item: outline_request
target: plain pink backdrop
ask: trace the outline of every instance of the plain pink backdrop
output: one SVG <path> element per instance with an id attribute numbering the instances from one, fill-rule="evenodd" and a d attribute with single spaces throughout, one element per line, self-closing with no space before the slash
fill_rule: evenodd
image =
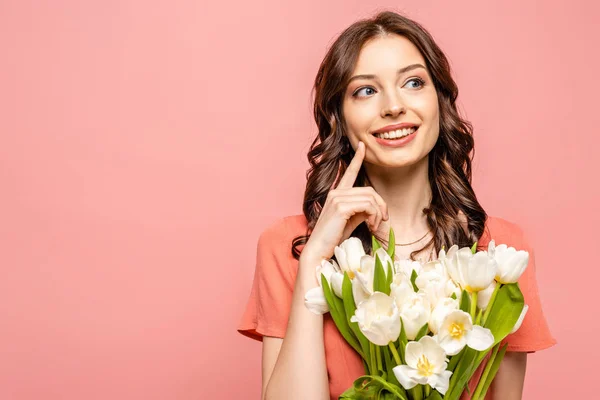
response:
<path id="1" fill-rule="evenodd" d="M 598 320 L 592 316 L 597 301 L 599 273 L 595 251 L 599 219 L 599 104 L 598 7 L 591 1 L 497 2 L 393 1 L 215 2 L 179 1 L 0 1 L 0 400 L 159 399 L 259 399 L 261 344 L 239 335 L 235 330 L 251 288 L 258 234 L 280 216 L 300 213 L 309 144 L 316 130 L 311 114 L 311 84 L 328 46 L 344 27 L 383 8 L 403 12 L 428 28 L 451 60 L 460 91 L 460 107 L 475 127 L 474 187 L 486 212 L 519 223 L 529 235 L 536 251 L 539 285 L 547 320 L 559 345 L 530 356 L 524 398 L 579 398 L 595 390 Z"/>

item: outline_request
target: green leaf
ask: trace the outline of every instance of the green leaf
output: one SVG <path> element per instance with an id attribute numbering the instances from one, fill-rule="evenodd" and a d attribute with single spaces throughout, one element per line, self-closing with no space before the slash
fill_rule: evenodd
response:
<path id="1" fill-rule="evenodd" d="M 343 393 L 339 398 L 339 400 L 347 399 L 348 400 L 371 400 L 375 399 L 381 389 L 381 385 L 371 384 L 372 380 L 370 375 L 365 375 L 355 380 L 352 386 Z"/>
<path id="2" fill-rule="evenodd" d="M 459 353 L 455 355 L 450 357 L 450 360 L 448 365 L 447 370 L 452 371 L 454 371 L 457 365 L 465 351 L 466 345 Z"/>
<path id="3" fill-rule="evenodd" d="M 379 394 L 378 400 L 397 400 L 397 398 L 394 394 L 390 392 L 385 389 L 382 389 L 382 390 Z"/>
<path id="4" fill-rule="evenodd" d="M 385 380 L 387 373 L 387 372 L 384 366 L 381 353 L 381 346 L 375 345 L 376 360 L 377 364 L 378 375 L 383 377 Z"/>
<path id="5" fill-rule="evenodd" d="M 372 254 L 376 254 L 375 253 L 378 249 L 382 247 L 381 243 L 380 243 L 374 235 L 372 235 Z"/>
<path id="6" fill-rule="evenodd" d="M 477 241 L 476 241 L 471 248 L 472 253 L 475 254 L 477 249 Z"/>
<path id="7" fill-rule="evenodd" d="M 464 353 L 460 359 L 456 368 L 450 379 L 449 389 L 444 396 L 444 399 L 458 399 L 468 381 L 472 375 L 472 368 L 476 360 L 476 358 L 479 352 L 470 348 L 465 345 Z"/>
<path id="8" fill-rule="evenodd" d="M 494 345 L 498 343 L 506 337 L 511 332 L 519 318 L 524 306 L 524 297 L 517 283 L 503 285 L 498 291 L 496 297 L 487 317 L 484 327 L 490 329 L 495 339 Z"/>
<path id="9" fill-rule="evenodd" d="M 387 294 L 385 295 L 390 295 L 391 290 L 389 285 L 387 285 L 387 277 L 383 266 L 382 261 L 376 253 L 375 260 L 375 266 L 373 286 L 373 291 L 377 291 Z"/>
<path id="10" fill-rule="evenodd" d="M 367 374 L 371 373 L 370 358 L 370 348 L 368 340 L 360 330 L 357 322 L 351 322 L 350 319 L 355 313 L 356 307 L 352 289 L 352 283 L 347 273 L 345 271 L 342 286 L 343 304 L 348 324 L 351 329 L 361 345 L 362 353 L 359 353 L 363 359 L 367 364 L 368 369 L 365 371 Z"/>
<path id="11" fill-rule="evenodd" d="M 415 342 L 419 340 L 428 333 L 428 323 L 425 323 L 420 329 L 417 334 L 415 338 Z"/>
<path id="12" fill-rule="evenodd" d="M 402 363 L 405 363 L 405 352 L 408 341 L 404 327 L 404 324 L 401 318 L 401 330 L 398 341 L 399 341 L 398 346 L 397 346 L 400 358 Z"/>
<path id="13" fill-rule="evenodd" d="M 390 227 L 389 235 L 387 252 L 390 256 L 392 260 L 394 260 L 395 252 L 395 235 L 393 230 L 394 229 Z"/>
<path id="14" fill-rule="evenodd" d="M 456 300 L 457 298 L 456 293 L 453 292 L 451 296 L 450 295 L 451 298 Z"/>
<path id="15" fill-rule="evenodd" d="M 389 399 L 389 396 L 383 393 L 384 390 L 391 393 L 395 396 L 395 399 L 408 400 L 407 396 L 403 389 L 386 381 L 381 377 L 370 375 L 362 376 L 355 380 L 352 387 L 345 391 L 339 398 L 339 400 L 345 399 L 352 400 L 360 400 Z M 381 397 L 382 394 L 385 397 Z"/>
<path id="16" fill-rule="evenodd" d="M 492 382 L 495 377 L 505 353 L 508 346 L 506 342 L 500 349 L 496 356 L 490 369 L 481 393 L 480 399 L 484 399 L 487 392 Z"/>
<path id="17" fill-rule="evenodd" d="M 461 295 L 460 306 L 460 310 L 461 310 L 467 313 L 471 313 L 470 312 L 471 305 L 470 296 L 464 288 Z"/>
<path id="18" fill-rule="evenodd" d="M 332 317 L 339 332 L 355 351 L 364 358 L 364 355 L 362 349 L 358 341 L 351 331 L 348 324 L 342 300 L 338 298 L 333 293 L 325 276 L 321 273 L 321 280 L 322 286 L 326 300 L 330 309 L 330 314 Z"/>
<path id="19" fill-rule="evenodd" d="M 411 276 L 410 279 L 413 286 L 414 291 L 417 292 L 419 291 L 419 289 L 416 284 L 416 279 L 418 276 L 416 270 L 412 270 Z"/>
<path id="20" fill-rule="evenodd" d="M 389 286 L 390 290 L 390 294 L 391 293 L 391 285 L 393 281 L 394 277 L 394 273 L 392 265 L 389 262 L 388 265 L 386 276 L 387 277 L 386 282 L 388 288 Z"/>
<path id="21" fill-rule="evenodd" d="M 432 390 L 432 391 L 428 397 L 424 400 L 441 400 L 443 399 L 441 394 L 437 391 L 436 390 Z"/>
<path id="22" fill-rule="evenodd" d="M 385 348 L 383 346 L 381 349 L 382 351 L 383 359 L 386 371 L 387 371 L 387 380 L 391 383 L 395 385 L 400 386 L 400 384 L 397 379 L 393 372 L 393 368 L 397 365 L 396 364 L 392 356 L 391 356 L 389 347 Z"/>

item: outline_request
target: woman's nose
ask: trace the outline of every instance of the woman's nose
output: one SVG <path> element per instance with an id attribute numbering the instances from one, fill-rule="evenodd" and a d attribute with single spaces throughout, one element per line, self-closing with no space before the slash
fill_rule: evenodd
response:
<path id="1" fill-rule="evenodd" d="M 382 117 L 390 116 L 394 117 L 401 114 L 401 113 L 407 111 L 400 97 L 400 96 L 393 94 L 390 95 L 386 96 L 386 103 L 382 110 Z"/>

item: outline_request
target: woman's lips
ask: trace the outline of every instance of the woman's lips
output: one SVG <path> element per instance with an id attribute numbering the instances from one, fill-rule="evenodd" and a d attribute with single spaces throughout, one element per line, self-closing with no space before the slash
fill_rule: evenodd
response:
<path id="1" fill-rule="evenodd" d="M 380 138 L 374 135 L 373 136 L 378 143 L 383 146 L 390 147 L 401 147 L 411 142 L 416 136 L 419 131 L 419 127 L 414 132 L 404 137 L 397 139 L 386 139 Z"/>

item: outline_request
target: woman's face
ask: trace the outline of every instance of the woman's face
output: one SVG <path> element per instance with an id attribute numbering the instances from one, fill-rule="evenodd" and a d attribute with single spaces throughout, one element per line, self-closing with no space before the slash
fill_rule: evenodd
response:
<path id="1" fill-rule="evenodd" d="M 364 141 L 366 148 L 365 161 L 385 167 L 399 167 L 414 164 L 426 157 L 434 146 L 439 136 L 439 111 L 437 94 L 423 57 L 415 45 L 404 37 L 397 35 L 388 36 L 374 39 L 363 46 L 359 55 L 358 61 L 344 95 L 342 111 L 345 120 L 348 137 L 353 148 L 356 149 L 359 141 Z M 374 131 L 393 125 L 406 122 L 419 126 L 416 132 L 407 143 L 408 138 L 384 141 L 387 145 L 383 143 L 374 135 Z M 352 78 L 359 75 L 372 75 L 368 77 Z M 406 134 L 411 131 L 403 131 L 398 134 Z"/>

